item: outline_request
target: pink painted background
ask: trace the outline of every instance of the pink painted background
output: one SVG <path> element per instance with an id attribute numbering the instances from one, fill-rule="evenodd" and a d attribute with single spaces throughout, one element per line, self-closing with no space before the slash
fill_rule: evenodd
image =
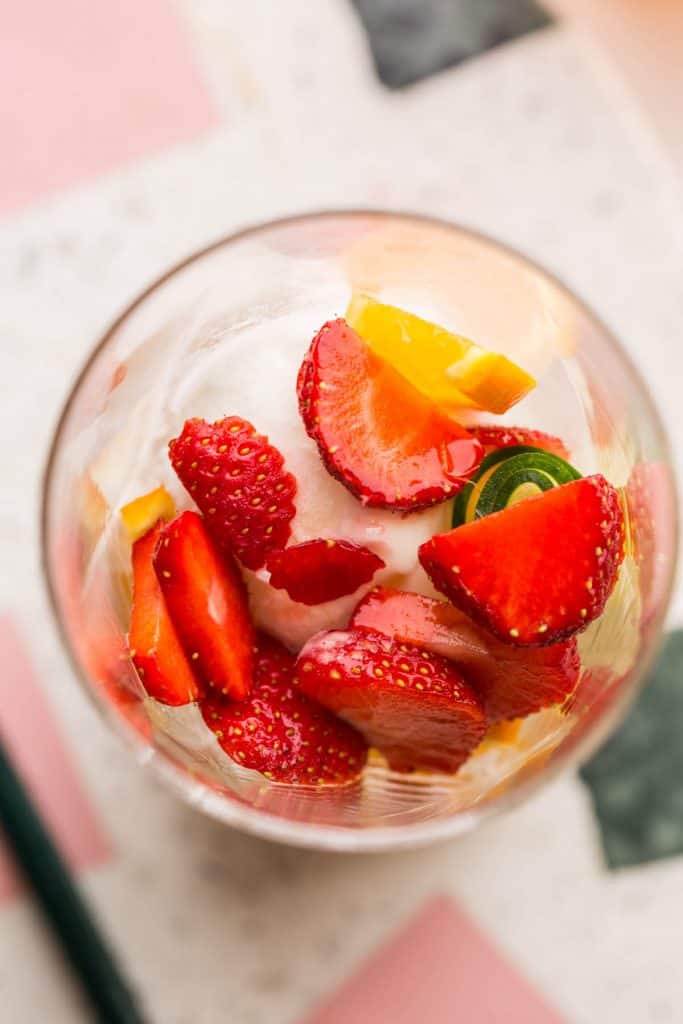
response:
<path id="1" fill-rule="evenodd" d="M 0 733 L 14 763 L 22 776 L 59 848 L 75 871 L 105 862 L 112 855 L 109 844 L 82 782 L 75 764 L 61 736 L 51 709 L 29 659 L 24 641 L 16 625 L 9 616 L 2 616 L 0 622 Z M 9 853 L 0 843 L 0 903 L 15 896 L 20 888 L 20 882 Z"/>
<path id="2" fill-rule="evenodd" d="M 438 897 L 427 904 L 406 927 L 363 965 L 361 969 L 307 1019 L 303 1024 L 364 1024 L 368 1022 L 399 1024 L 559 1024 L 569 1024 L 536 991 L 449 898 Z"/>
<path id="3" fill-rule="evenodd" d="M 62 0 L 52 3 L 41 0 L 0 0 L 0 95 L 6 98 L 0 105 L 0 214 L 14 211 L 46 195 L 106 173 L 137 158 L 195 137 L 215 124 L 216 115 L 195 62 L 189 34 L 168 0 Z"/>

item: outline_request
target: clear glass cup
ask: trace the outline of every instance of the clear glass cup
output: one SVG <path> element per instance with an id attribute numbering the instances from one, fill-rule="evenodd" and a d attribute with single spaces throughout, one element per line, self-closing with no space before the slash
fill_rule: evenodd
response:
<path id="1" fill-rule="evenodd" d="M 624 712 L 655 653 L 672 586 L 677 540 L 675 492 L 662 425 L 643 380 L 603 324 L 556 279 L 515 252 L 460 227 L 422 217 L 376 212 L 329 212 L 276 221 L 238 233 L 191 257 L 148 288 L 118 319 L 99 342 L 71 392 L 55 434 L 45 480 L 43 510 L 44 565 L 53 609 L 82 685 L 141 762 L 150 766 L 186 800 L 227 824 L 279 841 L 319 848 L 354 851 L 399 848 L 466 832 L 486 817 L 512 805 L 563 768 L 575 765 L 596 747 Z M 122 504 L 149 489 L 166 461 L 166 442 L 180 430 L 178 395 L 190 374 L 210 375 L 215 358 L 225 359 L 247 331 L 265 327 L 295 349 L 298 362 L 321 322 L 343 312 L 352 289 L 366 291 L 423 314 L 511 356 L 540 379 L 539 387 L 503 420 L 561 435 L 582 473 L 601 472 L 622 491 L 628 519 L 628 555 L 606 613 L 581 636 L 582 675 L 576 691 L 563 708 L 549 709 L 527 719 L 514 739 L 486 742 L 455 776 L 401 775 L 372 760 L 358 784 L 318 790 L 275 784 L 230 762 L 192 708 L 170 710 L 147 699 L 127 655 L 126 640 L 130 602 L 130 550 L 118 514 Z M 215 409 L 195 408 L 193 414 L 215 418 Z"/>

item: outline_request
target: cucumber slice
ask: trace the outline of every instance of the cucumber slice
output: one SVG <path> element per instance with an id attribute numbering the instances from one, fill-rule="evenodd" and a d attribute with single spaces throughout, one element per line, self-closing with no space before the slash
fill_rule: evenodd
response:
<path id="1" fill-rule="evenodd" d="M 484 457 L 474 477 L 459 493 L 454 502 L 452 520 L 452 526 L 456 527 L 470 521 L 474 518 L 474 511 L 478 497 L 493 468 L 499 463 L 516 454 L 540 451 L 540 449 L 530 446 L 518 445 L 494 450 Z"/>
<path id="2" fill-rule="evenodd" d="M 500 463 L 488 479 L 479 496 L 473 518 L 479 518 L 504 509 L 534 492 L 528 485 L 535 485 L 537 495 L 552 488 L 580 478 L 580 474 L 568 463 L 551 453 L 540 450 L 538 452 L 518 454 Z"/>
<path id="3" fill-rule="evenodd" d="M 546 450 L 531 446 L 523 445 L 515 445 L 494 450 L 484 457 L 478 468 L 474 481 L 478 481 L 491 468 L 517 455 L 538 453 L 549 454 Z"/>
<path id="4" fill-rule="evenodd" d="M 454 502 L 453 515 L 453 528 L 502 509 L 555 487 L 580 478 L 581 474 L 563 459 L 543 449 L 520 445 L 499 449 L 490 453 L 482 462 L 474 479 L 464 487 Z"/>

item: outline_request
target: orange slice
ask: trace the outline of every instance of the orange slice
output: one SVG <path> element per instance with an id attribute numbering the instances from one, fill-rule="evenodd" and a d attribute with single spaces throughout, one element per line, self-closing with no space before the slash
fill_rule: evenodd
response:
<path id="1" fill-rule="evenodd" d="M 519 745 L 521 737 L 521 730 L 524 720 L 521 718 L 511 720 L 498 722 L 490 726 L 477 750 L 478 753 L 483 753 L 488 751 L 501 745 L 515 747 Z"/>
<path id="2" fill-rule="evenodd" d="M 143 535 L 160 519 L 169 520 L 175 515 L 175 505 L 171 495 L 161 486 L 122 507 L 120 513 L 125 529 L 133 542 Z"/>
<path id="3" fill-rule="evenodd" d="M 490 727 L 486 738 L 499 743 L 514 744 L 519 740 L 523 719 L 516 719 L 496 723 Z"/>
<path id="4" fill-rule="evenodd" d="M 449 412 L 465 407 L 481 409 L 501 415 L 519 401 L 536 386 L 535 379 L 503 355 L 487 351 L 476 344 L 439 326 L 398 308 L 378 302 L 365 294 L 356 294 L 351 299 L 345 318 L 376 354 L 390 363 L 421 392 Z"/>

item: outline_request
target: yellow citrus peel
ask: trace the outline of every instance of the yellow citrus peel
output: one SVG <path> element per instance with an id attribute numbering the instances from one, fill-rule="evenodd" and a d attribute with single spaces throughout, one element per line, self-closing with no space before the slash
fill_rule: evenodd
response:
<path id="1" fill-rule="evenodd" d="M 175 513 L 175 505 L 171 495 L 161 486 L 154 490 L 132 501 L 121 508 L 120 515 L 127 533 L 131 541 L 135 541 L 146 533 L 160 518 L 167 520 L 173 517 Z"/>
<path id="2" fill-rule="evenodd" d="M 388 362 L 436 404 L 453 413 L 464 407 L 481 409 L 496 414 L 502 414 L 519 401 L 536 386 L 535 379 L 503 355 L 487 351 L 471 341 L 406 311 L 379 302 L 364 294 L 353 295 L 346 313 L 346 320 L 376 354 Z"/>

